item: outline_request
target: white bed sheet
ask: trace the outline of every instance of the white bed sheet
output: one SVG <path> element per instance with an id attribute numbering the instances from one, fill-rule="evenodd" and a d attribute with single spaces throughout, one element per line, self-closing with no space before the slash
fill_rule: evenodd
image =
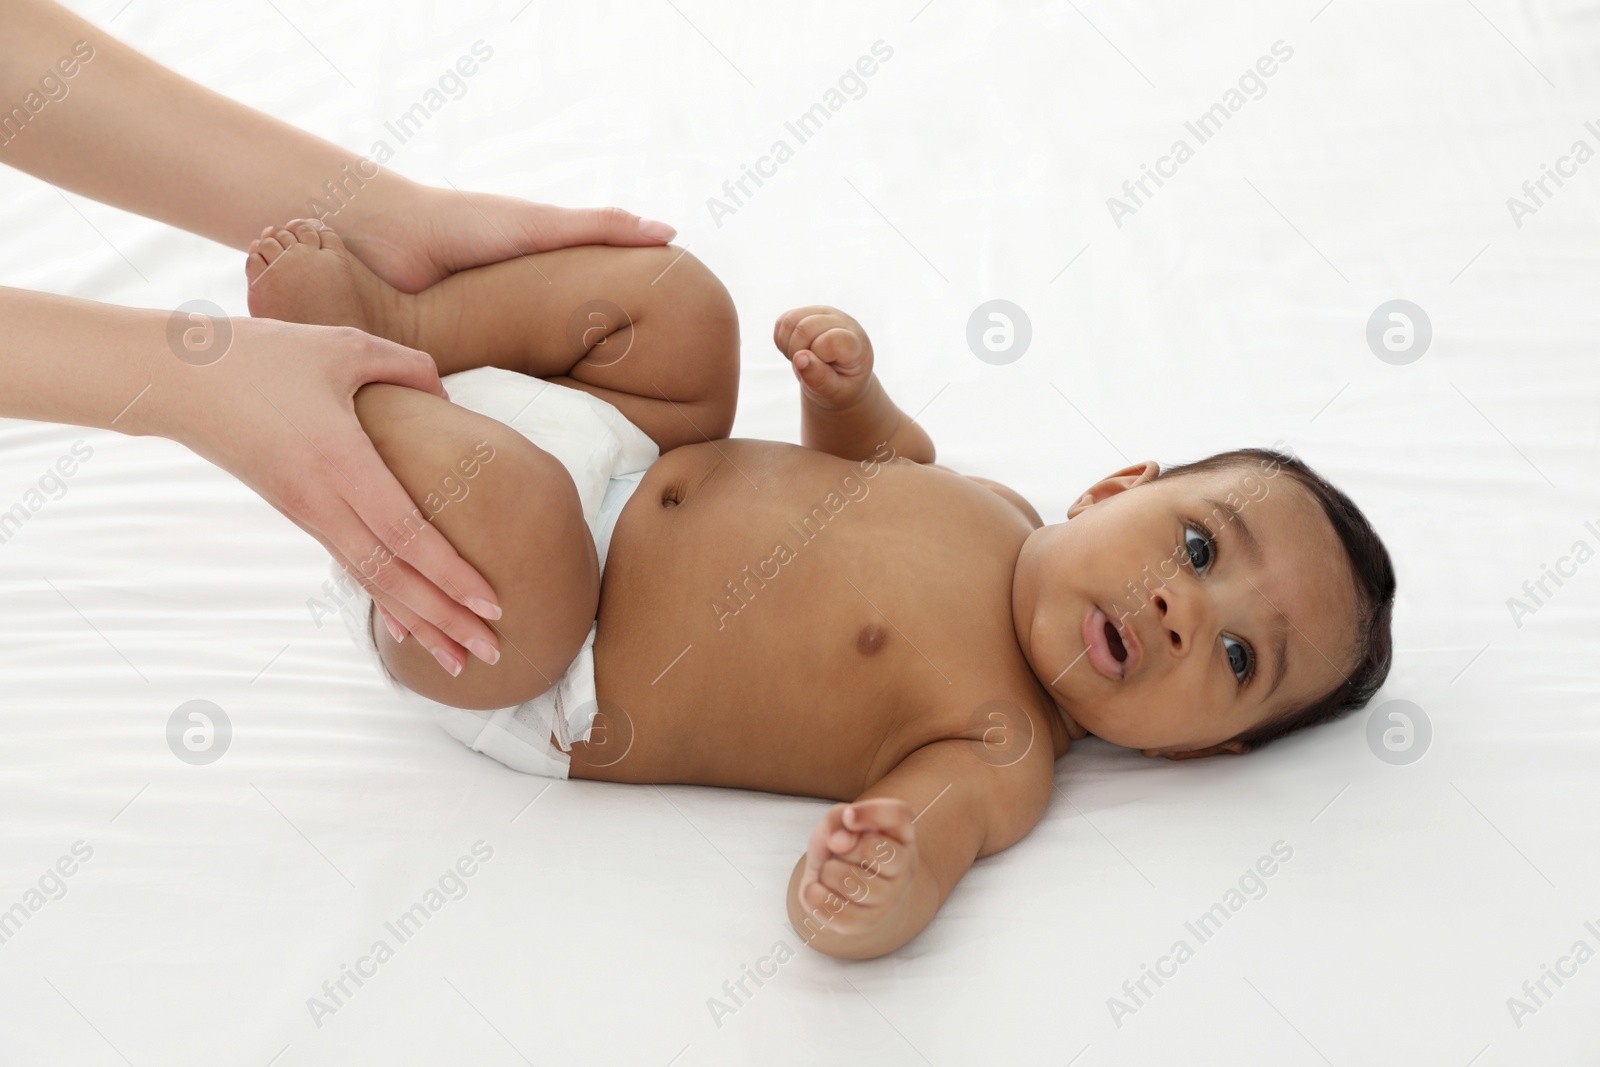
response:
<path id="1" fill-rule="evenodd" d="M 1587 563 L 1519 626 L 1506 603 L 1581 540 L 1600 548 L 1597 174 L 1588 164 L 1517 227 L 1505 201 L 1592 131 L 1600 8 L 1593 0 L 1181 4 L 905 3 L 498 3 L 80 0 L 83 13 L 191 78 L 361 150 L 479 40 L 494 56 L 391 162 L 413 178 L 573 204 L 617 203 L 671 222 L 736 295 L 746 332 L 740 435 L 797 439 L 796 392 L 767 328 L 787 306 L 832 301 L 869 325 L 889 390 L 932 431 L 944 463 L 1015 485 L 1053 522 L 1084 485 L 1131 459 L 1186 460 L 1231 446 L 1285 442 L 1355 496 L 1384 534 L 1399 566 L 1395 669 L 1377 701 L 1412 700 L 1433 723 L 1427 754 L 1401 767 L 1373 755 L 1364 712 L 1248 757 L 1168 764 L 1088 741 L 1059 763 L 1055 802 L 1025 842 L 974 867 L 928 932 L 884 960 L 845 964 L 800 948 L 780 905 L 789 869 L 821 802 L 707 789 L 552 783 L 511 773 L 394 708 L 336 623 L 307 611 L 323 580 L 322 549 L 231 478 L 169 442 L 16 421 L 0 423 L 0 510 L 16 502 L 79 440 L 93 455 L 1 550 L 0 909 L 11 907 L 79 840 L 93 855 L 0 949 L 0 1058 L 9 1064 L 992 1063 L 1577 1064 L 1597 1048 L 1600 962 L 1586 961 L 1530 1014 L 1507 1006 L 1581 940 L 1600 950 L 1600 731 L 1595 724 L 1600 564 Z M 155 308 L 203 298 L 245 314 L 239 254 L 0 170 L 0 283 Z M 1280 39 L 1294 56 L 1119 229 L 1105 204 Z M 893 55 L 746 203 L 716 220 L 706 203 L 881 40 Z M 971 309 L 994 297 L 1021 304 L 1032 321 L 1032 348 L 1009 366 L 979 362 L 964 342 Z M 1381 363 L 1363 340 L 1371 311 L 1397 297 L 1422 305 L 1435 331 L 1429 352 L 1406 367 Z M 168 716 L 195 698 L 224 707 L 234 738 L 217 763 L 190 767 L 167 751 Z M 385 929 L 480 840 L 493 857 L 404 945 Z M 1185 929 L 1279 841 L 1293 857 L 1204 945 Z M 336 1011 L 316 1019 L 307 1002 L 384 938 L 396 952 Z M 1195 951 L 1136 1011 L 1116 1018 L 1108 1002 L 1183 937 Z M 724 989 L 781 942 L 796 953 L 737 1005 Z"/>

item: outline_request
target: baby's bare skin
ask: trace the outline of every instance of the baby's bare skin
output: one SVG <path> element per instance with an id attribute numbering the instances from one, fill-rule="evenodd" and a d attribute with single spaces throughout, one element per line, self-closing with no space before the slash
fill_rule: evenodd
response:
<path id="1" fill-rule="evenodd" d="M 732 420 L 726 291 L 694 261 L 677 268 L 676 250 L 569 250 L 464 272 L 412 298 L 388 290 L 328 234 L 294 223 L 251 251 L 253 313 L 358 327 L 432 353 L 442 374 L 487 364 L 537 374 L 603 395 L 663 447 L 619 517 L 602 583 L 565 469 L 506 426 L 418 391 L 369 384 L 354 402 L 381 455 L 415 498 L 459 445 L 487 436 L 506 454 L 486 480 L 513 478 L 432 519 L 502 596 L 501 642 L 521 655 L 440 673 L 416 642 L 376 635 L 385 666 L 411 689 L 459 707 L 505 707 L 533 698 L 560 675 L 594 620 L 598 718 L 590 741 L 573 746 L 573 778 L 728 786 L 835 799 L 796 865 L 786 899 L 792 925 L 813 946 L 838 957 L 878 956 L 923 930 L 972 862 L 1021 840 L 1049 804 L 1055 760 L 1086 732 L 1174 759 L 1242 749 L 1229 738 L 1280 709 L 1325 693 L 1342 673 L 1354 596 L 1340 547 L 1314 501 L 1295 490 L 1235 499 L 1236 476 L 1223 473 L 1126 492 L 1156 479 L 1156 463 L 1134 464 L 1093 485 L 1068 513 L 1082 521 L 1050 527 L 1011 489 L 935 466 L 928 436 L 890 402 L 873 373 L 871 343 L 854 319 L 828 308 L 803 308 L 780 319 L 775 340 L 802 383 L 804 446 L 722 437 Z M 624 361 L 572 352 L 564 321 L 596 288 L 628 303 L 632 348 Z M 1117 608 L 1123 581 L 1172 553 L 1196 563 L 1163 579 L 1137 611 Z M 1271 634 L 1293 631 L 1293 669 L 1267 653 Z M 1223 512 L 1248 503 L 1254 535 Z"/>
<path id="2" fill-rule="evenodd" d="M 1052 762 L 1066 749 L 1066 732 L 1018 649 L 1011 615 L 1011 582 L 1016 556 L 1033 525 L 1015 506 L 961 475 L 896 457 L 886 444 L 875 459 L 855 462 L 789 444 L 737 439 L 675 448 L 652 467 L 619 518 L 601 592 L 595 663 L 599 697 L 632 726 L 632 748 L 615 764 L 610 737 L 593 755 L 576 747 L 573 776 L 640 782 L 689 782 L 853 801 L 918 748 L 952 737 L 983 741 L 983 706 L 1000 700 L 1016 708 L 1010 728 L 1038 734 L 1035 750 L 1015 774 L 1049 776 Z"/>
<path id="3" fill-rule="evenodd" d="M 1055 761 L 1069 746 L 1069 729 L 1018 647 L 1012 616 L 1012 579 L 1019 550 L 1040 521 L 1013 493 L 935 466 L 927 436 L 887 401 L 871 372 L 870 345 L 852 321 L 810 317 L 810 332 L 795 329 L 803 314 L 788 323 L 787 356 L 802 352 L 806 438 L 839 454 L 771 441 L 711 439 L 664 450 L 618 518 L 599 596 L 594 662 L 601 713 L 593 740 L 573 746 L 571 776 L 602 780 L 728 786 L 857 802 L 832 808 L 796 869 L 790 895 L 791 919 L 813 945 L 838 955 L 871 956 L 894 948 L 921 930 L 971 861 L 1014 844 L 1038 820 L 1048 802 Z M 442 374 L 501 359 L 472 358 L 465 350 L 514 348 L 505 338 L 461 340 L 447 332 L 463 319 L 457 301 L 428 306 L 382 287 L 328 235 L 294 224 L 250 263 L 251 301 L 255 314 L 353 325 L 434 353 Z M 504 283 L 513 265 L 476 271 L 478 291 Z M 379 637 L 387 660 L 396 643 Z"/>

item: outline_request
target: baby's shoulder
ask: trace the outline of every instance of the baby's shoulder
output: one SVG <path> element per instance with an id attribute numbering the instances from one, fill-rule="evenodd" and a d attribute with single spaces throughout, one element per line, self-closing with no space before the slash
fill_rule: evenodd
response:
<path id="1" fill-rule="evenodd" d="M 1027 520 L 1034 530 L 1044 526 L 1043 520 L 1029 502 L 1017 491 L 1003 484 L 984 477 L 964 474 L 939 464 L 928 464 L 924 466 L 946 472 L 963 479 L 966 483 L 983 488 L 1011 505 Z"/>

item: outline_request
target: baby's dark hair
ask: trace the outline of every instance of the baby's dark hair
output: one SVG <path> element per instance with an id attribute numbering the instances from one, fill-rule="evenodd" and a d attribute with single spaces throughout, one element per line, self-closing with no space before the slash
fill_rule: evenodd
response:
<path id="1" fill-rule="evenodd" d="M 1158 478 L 1171 478 L 1247 467 L 1262 471 L 1268 478 L 1285 473 L 1306 490 L 1323 510 L 1346 553 L 1357 593 L 1356 648 L 1355 664 L 1343 681 L 1319 698 L 1288 710 L 1231 738 L 1250 752 L 1288 733 L 1336 719 L 1367 704 L 1388 676 L 1392 659 L 1391 617 L 1397 580 L 1388 551 L 1369 521 L 1352 500 L 1297 458 L 1272 450 L 1246 447 L 1162 470 Z"/>

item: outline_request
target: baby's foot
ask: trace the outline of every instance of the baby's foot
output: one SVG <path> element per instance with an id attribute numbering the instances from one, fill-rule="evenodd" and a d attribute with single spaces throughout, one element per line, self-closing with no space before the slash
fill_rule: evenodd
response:
<path id="1" fill-rule="evenodd" d="M 269 227 L 251 244 L 246 263 L 249 309 L 254 316 L 315 325 L 350 326 L 405 345 L 411 332 L 410 299 L 381 280 L 352 254 L 333 230 L 317 220 L 295 219 L 280 227 Z"/>

